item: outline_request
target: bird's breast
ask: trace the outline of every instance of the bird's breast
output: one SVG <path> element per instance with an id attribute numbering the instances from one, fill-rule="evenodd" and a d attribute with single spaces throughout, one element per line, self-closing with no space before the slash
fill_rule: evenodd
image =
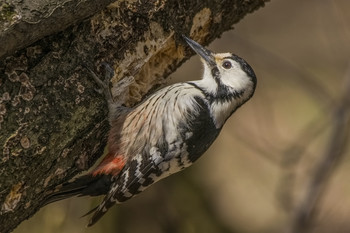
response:
<path id="1" fill-rule="evenodd" d="M 201 98 L 195 98 L 199 106 L 199 110 L 192 120 L 188 127 L 188 129 L 183 131 L 182 134 L 184 139 L 184 143 L 186 144 L 188 155 L 188 160 L 192 163 L 198 159 L 210 146 L 213 143 L 220 132 L 221 128 L 217 128 L 213 119 L 210 108 L 205 100 Z"/>

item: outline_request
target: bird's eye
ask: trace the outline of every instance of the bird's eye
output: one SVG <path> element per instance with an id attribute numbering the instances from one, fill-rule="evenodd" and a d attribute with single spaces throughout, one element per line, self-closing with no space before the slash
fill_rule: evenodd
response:
<path id="1" fill-rule="evenodd" d="M 222 67 L 226 69 L 230 69 L 232 66 L 231 62 L 227 61 L 225 61 L 224 63 L 223 61 Z"/>

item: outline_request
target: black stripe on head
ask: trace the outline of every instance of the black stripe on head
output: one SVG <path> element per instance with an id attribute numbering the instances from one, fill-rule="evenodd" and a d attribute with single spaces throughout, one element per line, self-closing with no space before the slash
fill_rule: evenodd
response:
<path id="1" fill-rule="evenodd" d="M 251 66 L 242 58 L 234 54 L 232 54 L 232 56 L 226 58 L 229 58 L 235 61 L 240 64 L 240 65 L 242 69 L 251 79 L 254 84 L 255 87 L 257 82 L 256 76 Z"/>
<path id="2" fill-rule="evenodd" d="M 233 91 L 232 88 L 230 88 L 222 84 L 218 86 L 218 88 L 214 101 L 221 103 L 228 102 L 228 101 L 232 101 L 232 99 L 239 98 L 243 95 L 244 91 Z"/>
<path id="3" fill-rule="evenodd" d="M 220 74 L 219 70 L 217 66 L 216 66 L 212 68 L 211 71 L 212 77 L 216 80 L 220 78 Z"/>
<path id="4" fill-rule="evenodd" d="M 221 103 L 230 101 L 235 98 L 238 98 L 242 96 L 244 91 L 240 91 L 240 92 L 233 90 L 229 87 L 223 84 L 221 80 L 221 76 L 218 68 L 217 67 L 213 67 L 215 68 L 212 68 L 212 74 L 214 79 L 217 84 L 217 91 L 215 95 L 215 97 L 213 94 L 209 94 L 209 98 L 210 103 L 217 102 Z"/>

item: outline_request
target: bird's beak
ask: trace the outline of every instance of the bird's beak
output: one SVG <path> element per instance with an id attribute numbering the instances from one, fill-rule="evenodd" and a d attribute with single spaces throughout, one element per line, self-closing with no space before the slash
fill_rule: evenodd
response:
<path id="1" fill-rule="evenodd" d="M 190 47 L 199 55 L 200 55 L 209 66 L 212 67 L 216 66 L 216 65 L 215 59 L 212 52 L 211 51 L 206 49 L 196 42 L 183 35 L 182 35 L 185 40 Z"/>

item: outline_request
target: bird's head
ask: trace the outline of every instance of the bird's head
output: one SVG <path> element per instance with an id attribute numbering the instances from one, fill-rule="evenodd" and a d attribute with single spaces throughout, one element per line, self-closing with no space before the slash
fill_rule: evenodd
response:
<path id="1" fill-rule="evenodd" d="M 184 36 L 183 36 L 188 44 L 201 58 L 204 67 L 204 71 L 202 80 L 191 82 L 194 84 L 201 90 L 210 104 L 211 112 L 217 128 L 220 128 L 233 112 L 252 97 L 254 93 L 257 81 L 254 71 L 251 67 L 245 60 L 234 54 L 230 53 L 215 53 L 205 48 L 196 42 Z"/>
<path id="2" fill-rule="evenodd" d="M 247 101 L 253 94 L 256 86 L 257 79 L 254 72 L 250 65 L 245 60 L 234 54 L 230 53 L 215 53 L 205 48 L 196 42 L 184 36 L 183 36 L 188 44 L 201 58 L 204 68 L 204 72 L 202 81 L 202 88 L 205 88 L 207 92 L 212 94 L 219 98 L 226 99 L 235 94 L 240 95 L 246 94 Z"/>

